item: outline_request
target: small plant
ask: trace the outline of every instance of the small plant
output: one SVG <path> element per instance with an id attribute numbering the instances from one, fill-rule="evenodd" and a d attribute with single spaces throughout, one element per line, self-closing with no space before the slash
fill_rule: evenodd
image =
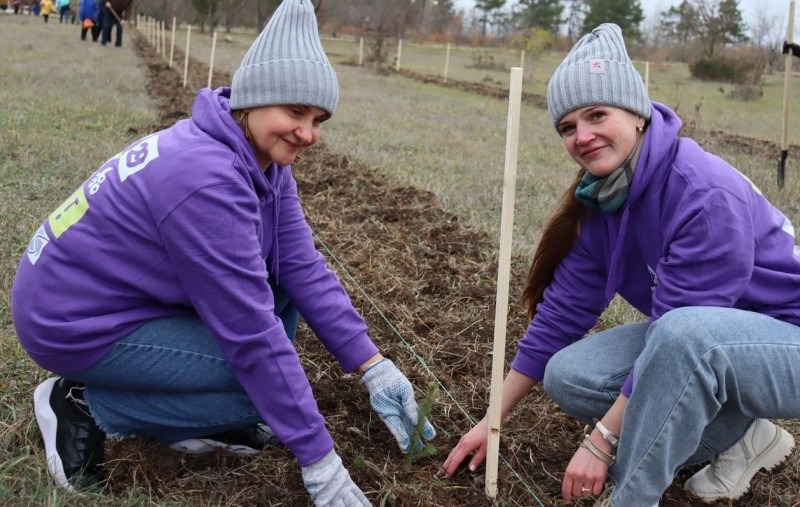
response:
<path id="1" fill-rule="evenodd" d="M 429 418 L 439 392 L 437 383 L 430 383 L 427 388 L 424 396 L 419 403 L 418 410 L 418 420 L 410 439 L 412 446 L 405 459 L 405 464 L 408 469 L 415 461 L 423 458 L 435 456 L 437 453 L 437 449 L 434 445 L 425 443 L 422 436 L 424 425 L 424 421 Z M 422 442 L 419 447 L 412 444 L 416 442 Z"/>
<path id="2" fill-rule="evenodd" d="M 366 467 L 366 463 L 365 459 L 363 455 L 357 455 L 353 460 L 353 464 L 354 468 L 361 470 L 364 470 Z"/>

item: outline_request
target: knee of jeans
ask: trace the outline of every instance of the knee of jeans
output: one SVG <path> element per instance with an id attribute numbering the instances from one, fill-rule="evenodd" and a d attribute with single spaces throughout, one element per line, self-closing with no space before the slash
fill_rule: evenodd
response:
<path id="1" fill-rule="evenodd" d="M 548 361 L 543 378 L 543 387 L 547 395 L 560 406 L 567 404 L 577 396 L 577 390 L 573 387 L 578 384 L 573 377 L 574 371 L 569 362 L 561 360 L 557 353 Z"/>
<path id="2" fill-rule="evenodd" d="M 709 332 L 709 316 L 705 309 L 697 307 L 684 307 L 671 310 L 666 313 L 649 327 L 646 339 L 646 345 L 643 355 L 655 355 L 666 354 L 673 358 L 688 356 L 696 357 L 715 345 L 712 333 Z"/>

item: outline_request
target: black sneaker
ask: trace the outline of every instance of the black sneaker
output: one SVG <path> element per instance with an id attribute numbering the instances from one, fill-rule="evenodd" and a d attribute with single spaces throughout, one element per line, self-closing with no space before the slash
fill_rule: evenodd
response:
<path id="1" fill-rule="evenodd" d="M 279 446 L 280 442 L 269 427 L 265 424 L 258 424 L 245 428 L 223 432 L 199 438 L 184 440 L 170 444 L 171 449 L 191 454 L 201 454 L 208 453 L 220 448 L 231 454 L 244 456 L 257 454 L 268 446 Z"/>
<path id="2" fill-rule="evenodd" d="M 105 433 L 98 428 L 83 399 L 83 385 L 62 378 L 50 378 L 39 385 L 34 391 L 34 411 L 39 428 L 43 438 L 49 471 L 59 486 L 71 491 L 78 490 L 100 492 L 105 488 L 106 480 L 103 471 Z"/>

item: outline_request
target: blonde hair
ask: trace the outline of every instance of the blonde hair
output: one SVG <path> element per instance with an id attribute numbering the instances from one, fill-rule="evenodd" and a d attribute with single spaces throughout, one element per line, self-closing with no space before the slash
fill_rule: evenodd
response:
<path id="1" fill-rule="evenodd" d="M 232 110 L 231 114 L 233 118 L 242 129 L 246 138 L 255 152 L 258 150 L 253 141 L 251 133 L 249 127 L 249 111 L 242 109 L 237 110 Z M 303 157 L 299 154 L 295 159 L 296 162 L 302 161 Z"/>

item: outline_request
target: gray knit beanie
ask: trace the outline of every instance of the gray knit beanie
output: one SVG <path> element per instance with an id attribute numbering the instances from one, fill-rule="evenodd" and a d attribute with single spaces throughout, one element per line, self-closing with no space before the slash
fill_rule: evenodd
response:
<path id="1" fill-rule="evenodd" d="M 611 23 L 605 23 L 597 27 L 589 34 L 584 35 L 575 45 L 556 70 L 550 80 L 547 91 L 548 106 L 555 128 L 565 115 L 577 109 L 592 105 L 606 105 L 625 109 L 649 120 L 651 109 L 649 98 L 641 77 L 634 67 L 626 51 L 625 45 L 620 27 Z"/>
<path id="2" fill-rule="evenodd" d="M 321 45 L 314 8 L 311 0 L 284 0 L 276 11 L 267 25 L 249 48 L 232 80 L 230 106 L 234 110 L 261 106 L 287 104 L 300 104 L 318 107 L 334 115 L 339 95 L 337 77 Z"/>

